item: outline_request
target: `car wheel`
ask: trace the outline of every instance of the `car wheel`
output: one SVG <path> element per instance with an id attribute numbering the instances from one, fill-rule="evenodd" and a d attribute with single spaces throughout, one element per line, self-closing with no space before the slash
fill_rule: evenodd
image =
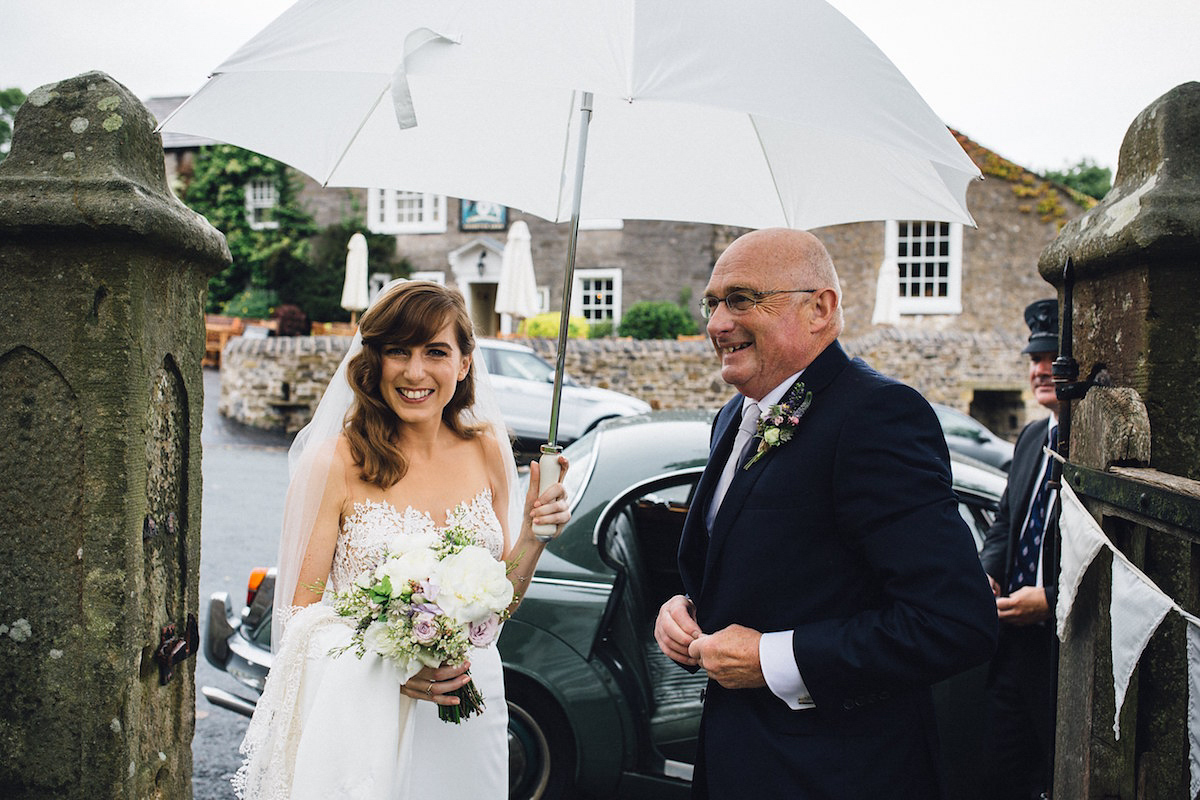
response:
<path id="1" fill-rule="evenodd" d="M 574 775 L 574 751 L 573 740 L 565 719 L 555 704 L 540 692 L 521 691 L 512 686 L 508 691 L 509 794 L 510 800 L 551 800 L 567 797 Z"/>

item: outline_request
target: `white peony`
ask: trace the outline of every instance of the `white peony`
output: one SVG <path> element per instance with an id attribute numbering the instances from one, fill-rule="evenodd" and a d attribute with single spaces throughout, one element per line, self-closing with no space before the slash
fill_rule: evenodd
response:
<path id="1" fill-rule="evenodd" d="M 411 550 L 398 557 L 390 557 L 377 567 L 375 574 L 376 580 L 382 580 L 385 576 L 390 579 L 392 590 L 392 597 L 399 597 L 411 582 L 420 582 L 431 576 L 437 568 L 438 562 L 432 551 L 424 548 Z"/>
<path id="2" fill-rule="evenodd" d="M 504 563 L 496 560 L 486 549 L 476 546 L 467 546 L 458 553 L 447 557 L 439 563 L 438 575 L 439 591 L 437 602 L 447 616 L 460 625 L 479 621 L 511 604 L 513 597 L 512 585 L 507 577 Z"/>
<path id="3" fill-rule="evenodd" d="M 386 542 L 387 551 L 391 557 L 399 556 L 415 550 L 422 549 L 427 550 L 433 547 L 438 541 L 438 537 L 433 531 L 411 531 L 413 532 L 395 533 L 388 536 Z"/>

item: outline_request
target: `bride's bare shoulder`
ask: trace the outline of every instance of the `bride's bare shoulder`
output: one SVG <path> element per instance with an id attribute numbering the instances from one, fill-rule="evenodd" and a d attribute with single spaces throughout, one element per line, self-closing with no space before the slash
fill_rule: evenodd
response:
<path id="1" fill-rule="evenodd" d="M 512 459 L 511 448 L 500 442 L 490 431 L 483 431 L 476 437 L 489 477 L 494 479 L 506 475 L 505 459 Z"/>

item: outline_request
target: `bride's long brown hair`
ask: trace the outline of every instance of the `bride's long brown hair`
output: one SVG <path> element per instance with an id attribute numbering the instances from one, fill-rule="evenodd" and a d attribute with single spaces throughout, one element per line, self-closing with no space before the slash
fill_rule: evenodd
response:
<path id="1" fill-rule="evenodd" d="M 348 412 L 345 433 L 352 455 L 364 481 L 386 489 L 404 477 L 409 461 L 399 446 L 399 433 L 403 422 L 385 402 L 380 389 L 383 353 L 389 347 L 416 347 L 431 341 L 447 323 L 452 323 L 457 345 L 463 354 L 473 354 L 475 345 L 472 327 L 461 293 L 431 282 L 413 281 L 399 284 L 378 300 L 360 319 L 363 349 L 347 365 L 347 379 L 355 395 L 355 401 Z M 466 424 L 462 413 L 474 404 L 474 382 L 475 368 L 473 360 L 467 376 L 457 384 L 454 394 L 442 413 L 443 420 L 453 433 L 464 439 L 474 438 L 483 429 Z"/>

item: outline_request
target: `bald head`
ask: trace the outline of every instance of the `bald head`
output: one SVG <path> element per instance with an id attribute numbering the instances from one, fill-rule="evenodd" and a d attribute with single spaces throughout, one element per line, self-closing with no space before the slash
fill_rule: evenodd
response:
<path id="1" fill-rule="evenodd" d="M 804 368 L 841 334 L 842 324 L 839 281 L 830 256 L 819 240 L 809 233 L 790 229 L 776 228 L 753 231 L 735 240 L 718 259 L 705 292 L 706 297 L 723 300 L 733 293 L 750 293 L 757 298 L 752 308 L 734 308 L 725 303 L 712 305 L 713 310 L 706 329 L 722 361 L 722 377 L 746 396 L 760 400 L 787 377 Z"/>
<path id="2" fill-rule="evenodd" d="M 843 326 L 840 282 L 831 257 L 822 242 L 810 232 L 786 228 L 767 228 L 749 232 L 735 240 L 724 252 L 716 263 L 715 269 L 720 269 L 722 262 L 735 261 L 758 265 L 760 271 L 769 281 L 777 278 L 796 288 L 832 289 L 837 298 L 834 337 L 840 334 Z"/>

